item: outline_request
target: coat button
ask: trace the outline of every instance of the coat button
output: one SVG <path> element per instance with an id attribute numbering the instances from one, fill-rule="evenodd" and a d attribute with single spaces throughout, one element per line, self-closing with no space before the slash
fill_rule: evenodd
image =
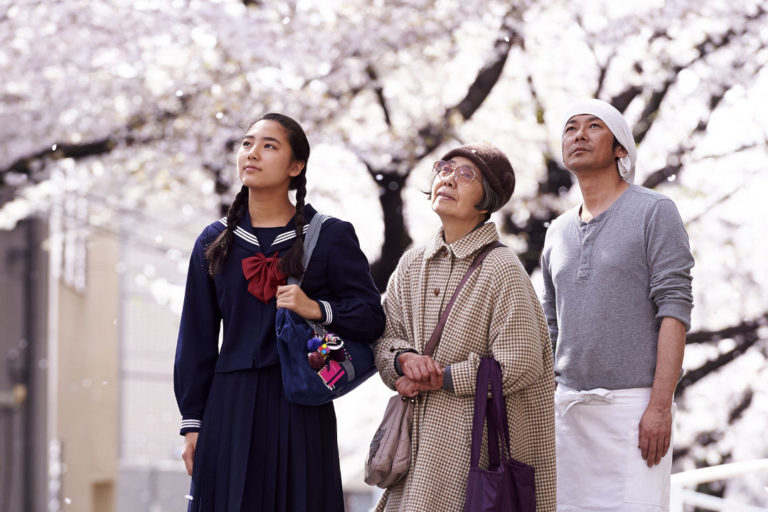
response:
<path id="1" fill-rule="evenodd" d="M 439 296 L 440 292 L 440 289 L 439 288 L 435 288 L 434 290 L 434 294 L 435 296 Z"/>

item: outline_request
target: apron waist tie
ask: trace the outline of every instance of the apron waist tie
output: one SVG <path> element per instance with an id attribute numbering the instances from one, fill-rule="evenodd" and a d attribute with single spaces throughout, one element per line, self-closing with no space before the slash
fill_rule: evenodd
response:
<path id="1" fill-rule="evenodd" d="M 613 403 L 614 399 L 614 394 L 609 390 L 602 388 L 595 388 L 595 389 L 579 391 L 575 390 L 562 391 L 558 392 L 557 406 L 561 415 L 565 415 L 571 407 L 577 404 L 587 404 L 593 402 Z"/>

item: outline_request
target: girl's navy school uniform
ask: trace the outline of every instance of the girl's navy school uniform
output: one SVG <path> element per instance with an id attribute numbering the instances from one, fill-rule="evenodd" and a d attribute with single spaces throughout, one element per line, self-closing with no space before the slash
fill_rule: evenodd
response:
<path id="1" fill-rule="evenodd" d="M 332 403 L 317 407 L 288 404 L 283 394 L 275 331 L 275 297 L 265 303 L 249 291 L 242 261 L 257 255 L 276 256 L 289 249 L 296 239 L 293 218 L 284 228 L 253 228 L 247 212 L 234 232 L 234 241 L 216 277 L 210 276 L 204 250 L 226 227 L 224 219 L 207 226 L 196 240 L 191 257 L 175 358 L 174 387 L 182 419 L 181 434 L 199 431 L 192 476 L 190 511 L 229 511 L 242 510 L 281 511 L 339 511 L 344 509 L 337 443 L 335 414 Z M 361 250 L 352 224 L 333 218 L 326 218 L 301 286 L 307 296 L 318 301 L 322 315 L 320 323 L 339 335 L 373 343 L 384 330 L 384 316 L 379 294 L 370 275 L 369 264 Z M 303 208 L 307 225 L 317 212 L 308 204 Z M 223 339 L 219 348 L 219 330 L 223 319 Z"/>

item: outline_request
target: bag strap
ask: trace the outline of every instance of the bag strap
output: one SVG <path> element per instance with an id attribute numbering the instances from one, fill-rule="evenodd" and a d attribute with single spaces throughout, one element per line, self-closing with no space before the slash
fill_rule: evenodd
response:
<path id="1" fill-rule="evenodd" d="M 506 403 L 503 391 L 501 365 L 493 358 L 489 358 L 491 390 L 491 397 L 488 399 L 491 404 L 490 413 L 487 418 L 489 431 L 489 461 L 491 454 L 491 438 L 493 441 L 493 454 L 497 462 L 500 459 L 498 453 L 500 445 L 505 460 L 511 459 L 511 454 L 509 430 L 507 419 Z"/>
<path id="2" fill-rule="evenodd" d="M 320 229 L 322 224 L 328 217 L 317 212 L 312 218 L 303 239 L 304 251 L 302 265 L 306 273 L 312 254 L 319 238 Z M 291 276 L 287 279 L 287 284 L 296 284 L 300 286 L 303 279 L 303 274 L 301 279 Z"/>
<path id="3" fill-rule="evenodd" d="M 470 468 L 478 467 L 479 463 L 483 432 L 483 428 L 487 414 L 487 409 L 489 401 L 488 396 L 488 388 L 490 380 L 490 374 L 484 357 L 480 362 L 477 373 L 472 429 Z M 492 454 L 490 447 L 491 443 L 491 433 L 489 429 L 488 443 L 489 441 L 489 466 L 494 462 L 490 460 Z M 495 457 L 498 459 L 498 450 Z"/>
<path id="4" fill-rule="evenodd" d="M 436 327 L 425 347 L 422 355 L 432 355 L 440 339 L 449 314 L 459 293 L 474 271 L 482 262 L 489 253 L 495 248 L 505 246 L 498 240 L 487 245 L 479 252 L 466 272 L 457 287 L 443 312 L 440 317 Z"/>
<path id="5" fill-rule="evenodd" d="M 509 434 L 504 395 L 503 396 L 501 369 L 499 364 L 494 358 L 482 358 L 477 372 L 472 434 L 470 468 L 479 467 L 484 424 L 488 419 L 488 461 L 490 470 L 495 470 L 500 465 L 500 444 L 503 457 L 507 461 L 511 456 Z M 491 397 L 488 399 L 488 391 L 489 383 L 491 388 Z"/>
<path id="6" fill-rule="evenodd" d="M 302 264 L 305 271 L 301 278 L 297 278 L 293 276 L 289 276 L 287 280 L 287 284 L 296 284 L 300 286 L 307 269 L 313 252 L 319 238 L 322 223 L 330 217 L 319 213 L 315 213 L 310 222 L 304 237 L 304 252 Z M 310 320 L 304 319 L 311 329 L 317 333 L 325 334 L 325 328 L 320 324 Z M 354 371 L 350 374 L 354 377 Z"/>

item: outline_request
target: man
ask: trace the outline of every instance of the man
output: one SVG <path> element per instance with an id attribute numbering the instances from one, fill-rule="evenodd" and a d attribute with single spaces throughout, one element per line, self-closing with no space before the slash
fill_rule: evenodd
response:
<path id="1" fill-rule="evenodd" d="M 636 154 L 632 133 L 624 117 L 609 104 L 595 99 L 574 103 L 564 117 L 562 140 L 563 164 L 576 176 L 584 202 L 556 219 L 548 230 L 542 256 L 542 268 L 545 287 L 543 304 L 555 350 L 557 497 L 559 511 L 668 511 L 674 390 L 680 377 L 686 332 L 689 328 L 692 299 L 690 270 L 694 263 L 683 224 L 674 203 L 663 195 L 632 183 Z"/>

